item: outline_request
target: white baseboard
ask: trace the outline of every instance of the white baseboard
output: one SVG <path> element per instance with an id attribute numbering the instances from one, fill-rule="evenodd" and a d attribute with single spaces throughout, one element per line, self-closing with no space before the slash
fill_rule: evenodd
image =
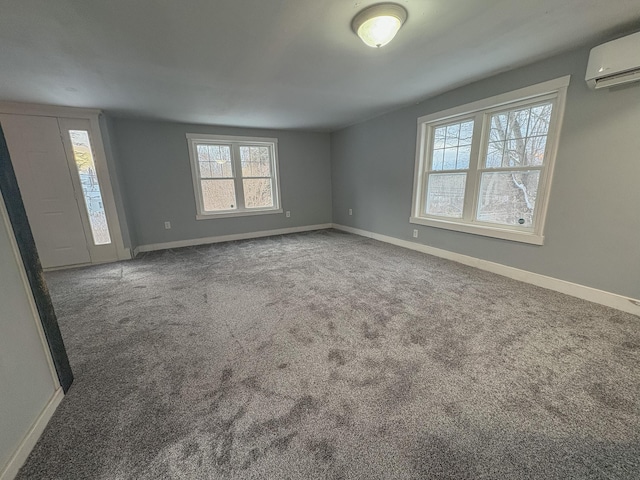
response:
<path id="1" fill-rule="evenodd" d="M 409 249 L 432 255 L 450 260 L 541 287 L 552 290 L 640 316 L 640 300 L 627 297 L 586 286 L 520 269 L 489 261 L 425 245 L 338 224 L 333 224 L 333 228 L 350 233 L 362 236 Z"/>
<path id="2" fill-rule="evenodd" d="M 62 388 L 58 388 L 54 393 L 49 401 L 32 426 L 0 474 L 0 480 L 13 480 L 31 452 L 64 396 Z"/>
<path id="3" fill-rule="evenodd" d="M 140 245 L 134 249 L 134 257 L 139 254 L 137 253 L 200 245 L 248 239 L 310 231 L 326 229 L 332 228 L 332 223 L 321 224 L 295 227 L 280 229 L 252 232 L 237 234 L 209 237 L 169 242 L 153 244 Z"/>

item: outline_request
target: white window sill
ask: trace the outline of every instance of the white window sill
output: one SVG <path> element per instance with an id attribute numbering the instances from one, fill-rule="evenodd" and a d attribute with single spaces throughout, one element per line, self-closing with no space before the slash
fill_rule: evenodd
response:
<path id="1" fill-rule="evenodd" d="M 429 218 L 411 217 L 410 223 L 456 231 L 466 233 L 502 239 L 512 241 L 537 245 L 543 245 L 544 241 L 544 236 L 533 232 L 514 230 L 503 228 L 484 225 L 473 224 Z"/>
<path id="2" fill-rule="evenodd" d="M 262 215 L 269 214 L 279 214 L 283 213 L 283 209 L 263 209 L 261 210 L 258 209 L 254 210 L 230 211 L 218 213 L 212 213 L 200 214 L 196 215 L 196 220 L 209 220 L 221 218 L 239 217 L 248 216 Z"/>

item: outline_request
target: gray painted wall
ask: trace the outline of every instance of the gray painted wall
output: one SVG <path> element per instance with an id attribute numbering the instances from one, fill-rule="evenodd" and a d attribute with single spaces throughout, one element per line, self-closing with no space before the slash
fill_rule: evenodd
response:
<path id="1" fill-rule="evenodd" d="M 110 119 L 100 114 L 99 121 L 101 134 L 104 147 L 107 166 L 110 173 L 110 178 L 117 212 L 125 248 L 130 248 L 136 243 L 132 237 L 130 225 L 128 219 L 128 215 L 125 208 L 126 198 L 121 186 L 123 182 L 121 170 L 115 159 L 117 155 L 114 150 L 115 146 L 111 139 L 111 124 Z"/>
<path id="2" fill-rule="evenodd" d="M 9 219 L 5 217 L 3 200 L 0 195 L 0 391 L 0 476 L 22 441 L 51 399 L 58 386 L 48 363 L 48 350 L 40 336 L 38 325 L 30 306 L 31 290 L 26 287 L 22 280 L 19 261 L 11 245 L 13 233 L 8 226 Z"/>
<path id="3" fill-rule="evenodd" d="M 411 232 L 416 227 L 419 231 L 420 243 L 640 299 L 640 99 L 640 85 L 596 92 L 588 89 L 583 80 L 590 48 L 584 48 L 459 88 L 423 102 L 335 132 L 331 136 L 333 219 L 336 223 L 412 241 Z M 416 122 L 418 117 L 562 76 L 572 74 L 553 182 L 545 233 L 545 246 L 537 246 L 409 224 L 410 217 L 416 137 Z M 353 208 L 353 216 L 348 216 L 348 208 Z"/>
<path id="4" fill-rule="evenodd" d="M 183 124 L 118 118 L 108 118 L 107 123 L 118 168 L 120 188 L 123 192 L 123 200 L 128 220 L 129 232 L 134 246 L 200 238 L 327 223 L 331 222 L 330 135 L 325 133 L 252 129 Z M 291 211 L 291 217 L 286 219 L 285 214 L 275 214 L 205 220 L 196 220 L 196 207 L 186 137 L 186 133 L 257 136 L 278 138 L 278 151 L 282 208 Z M 164 230 L 164 221 L 171 221 L 171 230 Z"/>

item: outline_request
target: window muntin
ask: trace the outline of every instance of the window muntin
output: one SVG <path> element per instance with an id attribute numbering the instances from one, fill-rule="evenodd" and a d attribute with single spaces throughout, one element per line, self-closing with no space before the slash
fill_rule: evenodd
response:
<path id="1" fill-rule="evenodd" d="M 411 222 L 426 225 L 542 245 L 542 236 L 558 134 L 569 77 L 556 80 L 446 111 L 419 119 L 416 172 Z"/>
<path id="2" fill-rule="evenodd" d="M 189 134 L 188 137 L 197 207 L 197 218 L 213 218 L 223 216 L 230 216 L 280 212 L 277 173 L 277 139 L 270 139 L 246 137 L 233 137 Z"/>

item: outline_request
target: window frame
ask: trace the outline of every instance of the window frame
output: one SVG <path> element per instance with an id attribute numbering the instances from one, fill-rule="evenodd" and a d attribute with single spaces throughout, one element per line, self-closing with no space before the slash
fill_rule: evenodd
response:
<path id="1" fill-rule="evenodd" d="M 410 223 L 543 246 L 545 226 L 554 168 L 565 108 L 567 90 L 571 76 L 566 76 L 417 118 L 416 154 Z M 554 103 L 547 135 L 544 162 L 542 166 L 486 168 L 483 164 L 489 143 L 490 119 L 493 114 L 526 106 L 550 102 Z M 476 220 L 482 173 L 487 171 L 496 172 L 516 170 L 540 170 L 540 175 L 532 227 L 509 226 Z M 439 127 L 474 119 L 469 168 L 465 170 L 431 170 L 434 131 Z M 463 203 L 463 213 L 461 219 L 426 214 L 427 184 L 430 173 L 467 173 Z"/>
<path id="2" fill-rule="evenodd" d="M 278 138 L 238 136 L 202 134 L 187 134 L 188 147 L 196 206 L 196 219 L 201 220 L 283 213 L 281 203 L 278 154 Z M 232 177 L 227 177 L 228 181 L 233 179 L 236 197 L 236 208 L 232 209 L 216 211 L 205 211 L 204 205 L 199 164 L 197 152 L 197 145 L 209 145 L 230 146 Z M 271 169 L 271 176 L 262 178 L 270 178 L 272 183 L 272 196 L 274 205 L 272 207 L 248 208 L 245 205 L 243 180 L 257 177 L 243 177 L 240 151 L 240 147 L 250 147 L 252 146 L 268 147 L 270 151 Z"/>

